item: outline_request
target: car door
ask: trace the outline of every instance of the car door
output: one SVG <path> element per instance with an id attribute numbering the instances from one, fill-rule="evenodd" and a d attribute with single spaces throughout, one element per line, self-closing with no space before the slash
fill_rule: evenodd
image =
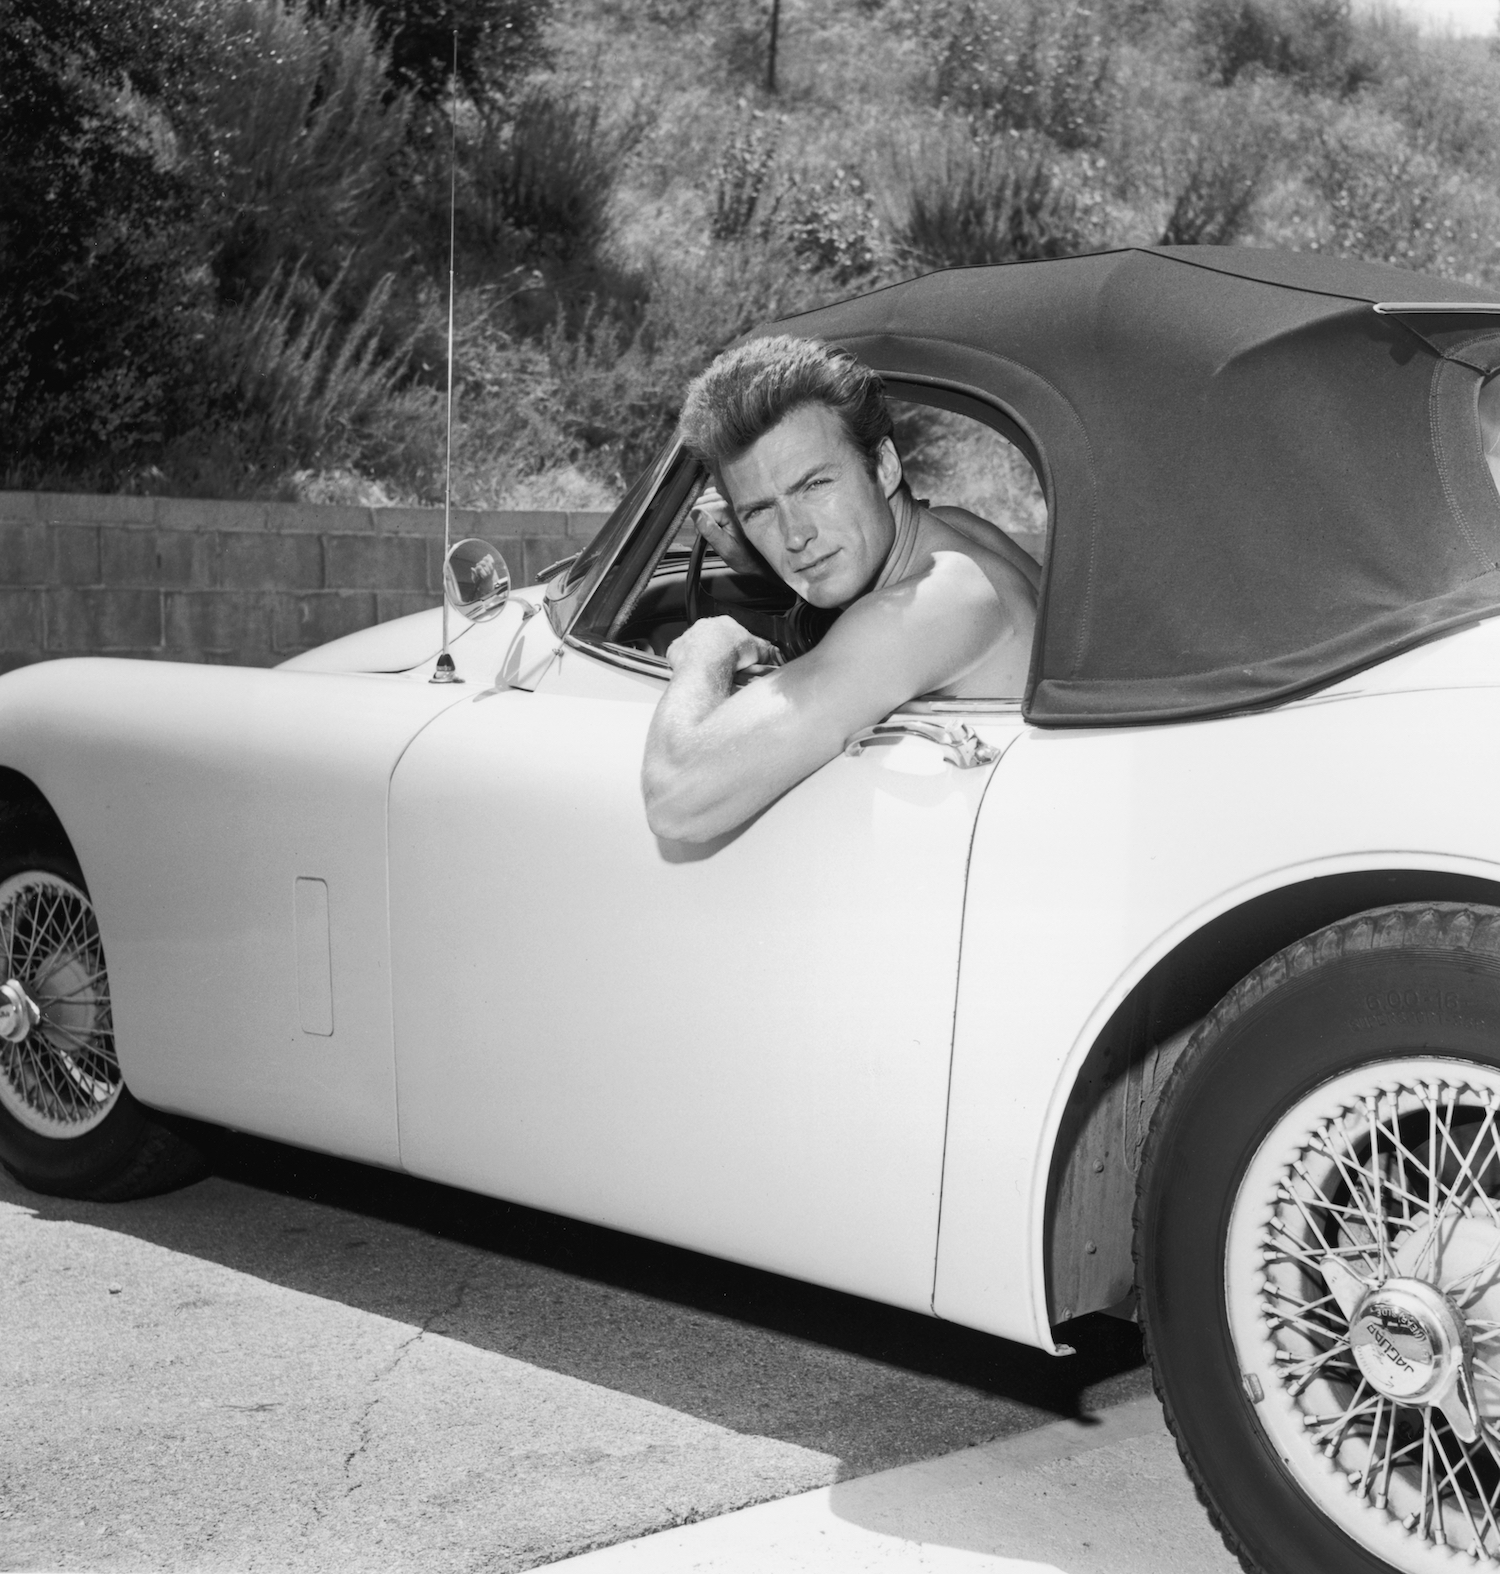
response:
<path id="1" fill-rule="evenodd" d="M 393 777 L 390 813 L 392 944 L 402 1163 L 422 1175 L 911 1306 L 930 1309 L 966 864 L 977 810 L 995 765 L 958 768 L 931 741 L 909 736 L 829 763 L 738 832 L 700 848 L 658 841 L 647 828 L 638 784 L 645 732 L 665 680 L 569 647 L 535 690 L 479 694 L 436 719 L 408 749 Z M 1016 710 L 974 708 L 964 719 L 1000 748 L 1021 725 Z"/>
<path id="2" fill-rule="evenodd" d="M 389 826 L 395 1035 L 402 1163 L 420 1174 L 925 1310 L 930 1309 L 966 870 L 975 821 L 995 760 L 960 765 L 940 740 L 967 724 L 999 754 L 1021 728 L 1018 703 L 930 701 L 896 717 L 891 739 L 828 763 L 739 830 L 701 848 L 657 840 L 646 825 L 639 780 L 646 730 L 669 673 L 649 644 L 623 643 L 670 540 L 680 540 L 694 479 L 684 460 L 666 455 L 584 559 L 607 613 L 559 620 L 566 642 L 540 617 L 527 625 L 525 657 L 495 661 L 507 673 L 536 671 L 536 647 L 550 640 L 556 655 L 529 689 L 486 682 L 415 738 L 392 777 Z"/>

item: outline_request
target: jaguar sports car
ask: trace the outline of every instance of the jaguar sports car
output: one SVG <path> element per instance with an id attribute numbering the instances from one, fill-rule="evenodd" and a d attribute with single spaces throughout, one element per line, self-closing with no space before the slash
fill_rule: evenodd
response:
<path id="1" fill-rule="evenodd" d="M 914 698 L 736 832 L 699 846 L 654 838 L 640 796 L 643 744 L 676 634 L 711 611 L 795 652 L 819 632 L 787 588 L 706 552 L 690 515 L 709 478 L 679 445 L 668 446 L 581 555 L 507 597 L 504 566 L 474 542 L 453 549 L 447 607 L 363 631 L 268 670 L 87 659 L 36 664 L 0 678 L 0 1161 L 28 1187 L 107 1201 L 163 1189 L 195 1173 L 184 1116 L 444 1182 L 874 1298 L 1064 1355 L 1068 1321 L 1101 1309 L 1141 1319 L 1161 1399 L 1208 1510 L 1246 1566 L 1270 1574 L 1417 1574 L 1500 1557 L 1500 300 L 1475 287 L 1327 257 L 1242 249 L 1156 248 L 928 275 L 765 327 L 845 345 L 884 377 L 913 489 L 996 521 L 1041 561 L 1039 614 L 1026 691 L 975 699 Z M 433 682 L 446 616 L 456 680 Z"/>

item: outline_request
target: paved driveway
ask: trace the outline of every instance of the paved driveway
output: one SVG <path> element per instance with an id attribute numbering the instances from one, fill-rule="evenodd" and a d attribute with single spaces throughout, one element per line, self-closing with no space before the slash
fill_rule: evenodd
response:
<path id="1" fill-rule="evenodd" d="M 0 1567 L 83 1570 L 509 1570 L 937 1455 L 1141 1394 L 1146 1388 L 1134 1329 L 1100 1318 L 1073 1325 L 1080 1355 L 1069 1362 L 831 1292 L 373 1170 L 244 1139 L 225 1139 L 212 1178 L 169 1196 L 111 1207 L 38 1198 L 0 1177 Z"/>

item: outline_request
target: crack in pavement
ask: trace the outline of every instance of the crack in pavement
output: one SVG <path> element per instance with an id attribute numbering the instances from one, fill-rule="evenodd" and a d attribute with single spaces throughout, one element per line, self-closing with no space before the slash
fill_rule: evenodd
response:
<path id="1" fill-rule="evenodd" d="M 475 1273 L 472 1268 L 462 1276 L 449 1300 L 426 1317 L 415 1330 L 398 1344 L 389 1362 L 371 1378 L 371 1385 L 378 1390 L 398 1369 L 411 1349 L 435 1328 L 440 1321 L 453 1317 L 460 1310 Z M 377 1391 L 365 1404 L 355 1424 L 356 1444 L 345 1457 L 344 1470 L 346 1481 L 353 1471 L 356 1460 L 366 1452 L 372 1441 L 371 1417 L 384 1396 Z M 355 1480 L 346 1485 L 345 1498 L 362 1488 L 362 1481 Z"/>

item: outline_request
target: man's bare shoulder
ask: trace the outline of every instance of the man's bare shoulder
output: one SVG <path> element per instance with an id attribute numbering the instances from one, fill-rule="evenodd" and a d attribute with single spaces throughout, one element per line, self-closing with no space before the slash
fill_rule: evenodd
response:
<path id="1" fill-rule="evenodd" d="M 927 510 L 944 524 L 956 531 L 973 545 L 1003 560 L 1019 571 L 1035 592 L 1040 590 L 1041 567 L 1032 556 L 997 525 L 966 508 L 954 505 L 940 505 Z"/>
<path id="2" fill-rule="evenodd" d="M 898 638 L 912 653 L 922 670 L 920 686 L 911 692 L 960 697 L 1018 697 L 1024 690 L 1037 605 L 1036 589 L 1016 565 L 924 508 L 918 518 L 916 539 L 899 575 L 854 603 L 835 626 L 844 636 L 834 644 L 854 654 L 856 648 Z"/>

